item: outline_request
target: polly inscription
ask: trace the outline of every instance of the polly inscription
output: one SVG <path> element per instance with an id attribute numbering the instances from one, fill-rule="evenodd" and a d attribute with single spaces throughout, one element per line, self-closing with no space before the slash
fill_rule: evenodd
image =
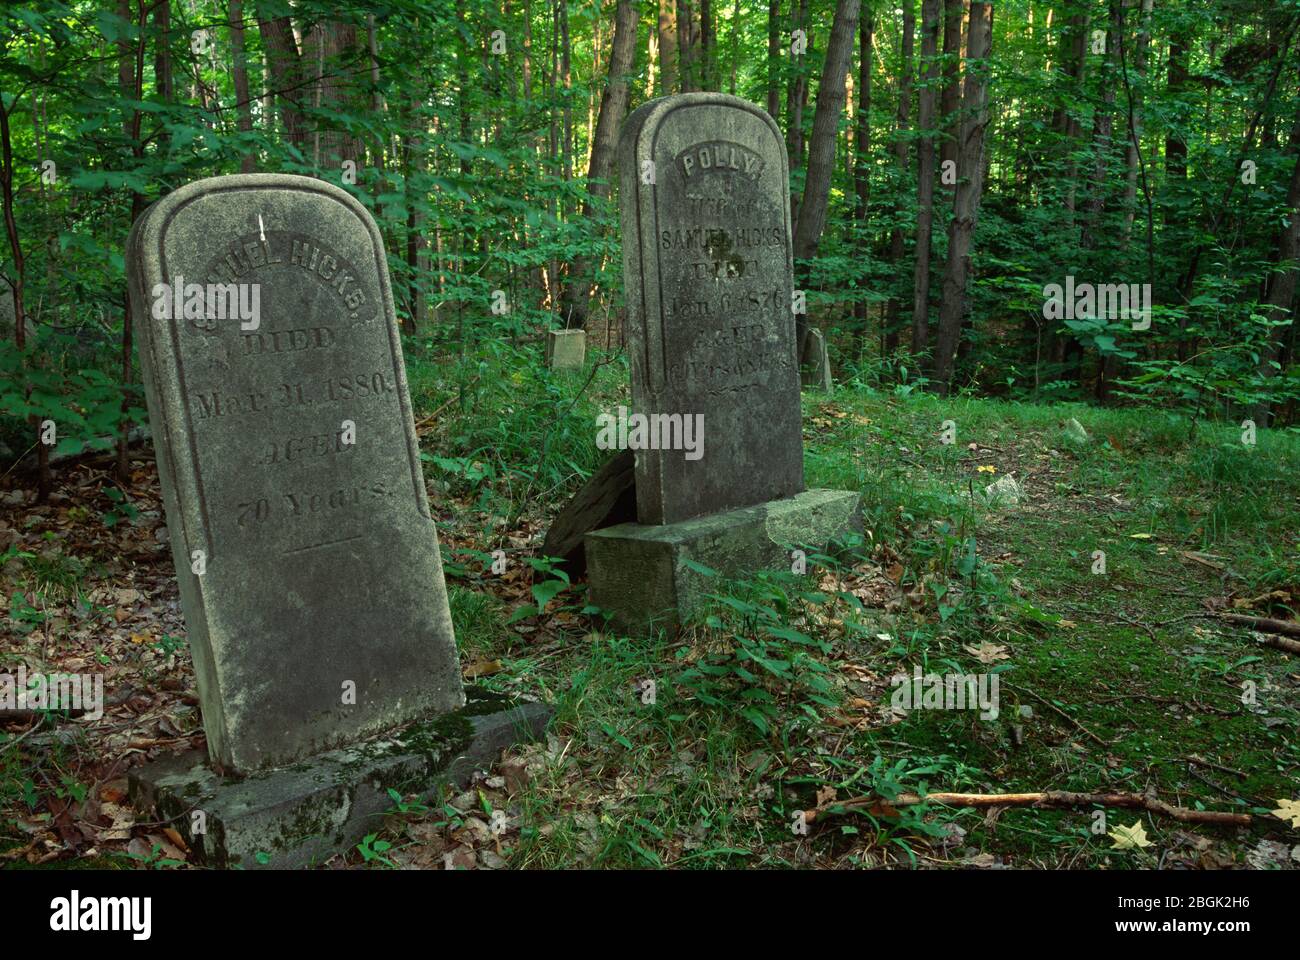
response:
<path id="1" fill-rule="evenodd" d="M 740 98 L 703 92 L 650 101 L 632 114 L 622 129 L 619 151 L 625 281 L 634 408 L 646 414 L 704 415 L 708 437 L 703 458 L 688 462 L 668 451 L 636 451 L 638 518 L 642 524 L 663 524 L 792 496 L 804 490 L 799 392 L 791 302 L 793 286 L 787 167 L 783 137 L 765 112 Z"/>

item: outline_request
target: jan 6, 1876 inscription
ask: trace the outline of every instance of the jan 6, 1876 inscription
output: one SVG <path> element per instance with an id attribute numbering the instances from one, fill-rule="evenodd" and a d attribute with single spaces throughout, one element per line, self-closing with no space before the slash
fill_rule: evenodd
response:
<path id="1" fill-rule="evenodd" d="M 703 457 L 690 461 L 674 450 L 637 450 L 636 481 L 639 520 L 658 525 L 791 496 L 804 490 L 798 372 L 796 358 L 787 162 L 783 138 L 767 113 L 744 100 L 716 93 L 695 93 L 650 101 L 631 114 L 621 134 L 619 152 L 624 263 L 634 407 L 644 414 L 703 415 Z"/>
<path id="2" fill-rule="evenodd" d="M 381 239 L 367 211 L 345 192 L 313 178 L 252 174 L 204 180 L 181 188 L 152 206 L 135 225 L 128 249 L 132 304 L 169 529 L 212 759 L 239 772 L 283 764 L 420 716 L 462 706 L 462 691 L 436 536 L 426 497 Z"/>

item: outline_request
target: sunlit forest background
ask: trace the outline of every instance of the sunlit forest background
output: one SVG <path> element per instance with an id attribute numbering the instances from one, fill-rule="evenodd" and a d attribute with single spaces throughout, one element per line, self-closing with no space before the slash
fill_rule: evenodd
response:
<path id="1" fill-rule="evenodd" d="M 621 119 L 645 99 L 686 91 L 723 90 L 765 106 L 788 136 L 798 285 L 808 292 L 810 322 L 826 330 L 839 371 L 873 380 L 1023 399 L 1157 405 L 1207 416 L 1293 424 L 1300 392 L 1293 313 L 1300 177 L 1300 63 L 1296 0 L 1113 0 L 903 3 L 755 0 L 346 2 L 306 0 L 103 0 L 7 4 L 0 14 L 4 215 L 0 433 L 6 463 L 34 451 L 36 426 L 48 417 L 63 425 L 62 453 L 128 431 L 145 420 L 126 304 L 123 245 L 133 219 L 164 192 L 199 178 L 250 171 L 299 172 L 343 185 L 372 210 L 384 234 L 408 351 L 463 359 L 538 337 L 545 328 L 586 326 L 594 343 L 619 344 L 622 310 L 614 148 Z M 1044 288 L 1067 278 L 1095 284 L 1151 284 L 1151 327 L 1140 331 L 1125 318 L 1044 318 Z M 511 309 L 491 310 L 498 289 Z"/>

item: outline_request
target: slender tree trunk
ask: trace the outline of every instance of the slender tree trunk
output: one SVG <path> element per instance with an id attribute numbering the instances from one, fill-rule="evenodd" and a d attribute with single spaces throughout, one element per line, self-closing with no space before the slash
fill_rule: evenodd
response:
<path id="1" fill-rule="evenodd" d="M 921 61 L 923 65 L 922 85 L 918 95 L 918 207 L 913 294 L 911 349 L 916 357 L 927 352 L 929 335 L 929 282 L 935 170 L 935 148 L 934 137 L 936 101 L 939 67 L 937 58 L 940 23 L 940 0 L 922 0 L 922 38 Z"/>
<path id="2" fill-rule="evenodd" d="M 694 92 L 699 90 L 697 71 L 697 50 L 698 30 L 695 26 L 694 15 L 690 0 L 677 0 L 676 24 L 678 41 L 680 85 L 681 92 Z"/>
<path id="3" fill-rule="evenodd" d="M 767 83 L 767 111 L 774 120 L 779 122 L 780 114 L 780 66 L 781 46 L 780 19 L 780 0 L 769 0 L 768 9 L 768 34 Z"/>
<path id="4" fill-rule="evenodd" d="M 611 191 L 610 179 L 617 143 L 618 131 L 626 113 L 628 101 L 628 76 L 634 71 L 639 8 L 636 0 L 618 0 L 612 49 L 609 64 L 608 83 L 602 96 L 600 110 L 593 135 L 593 147 L 587 177 L 587 196 L 583 201 L 582 218 L 588 221 L 595 213 L 593 198 L 608 199 Z M 562 311 L 567 328 L 580 329 L 585 328 L 592 285 L 588 275 L 592 267 L 590 260 L 581 258 L 573 264 L 564 293 Z"/>
<path id="5" fill-rule="evenodd" d="M 19 98 L 15 97 L 7 111 L 0 97 L 0 184 L 5 230 L 13 263 L 13 277 L 4 277 L 11 287 L 15 318 L 15 346 L 20 353 L 26 349 L 26 316 L 24 302 L 25 274 L 25 260 L 17 227 L 14 200 L 14 163 L 12 149 L 12 139 L 9 121 L 10 113 L 17 108 Z M 52 479 L 49 462 L 49 447 L 40 441 L 40 417 L 33 415 L 27 419 L 32 434 L 37 440 L 38 478 L 37 501 L 44 504 L 52 491 Z M 32 388 L 30 383 L 24 383 L 24 399 L 30 398 Z"/>
<path id="6" fill-rule="evenodd" d="M 306 76 L 297 42 L 288 15 L 268 19 L 264 14 L 264 5 L 259 3 L 257 7 L 259 32 L 265 49 L 268 70 L 285 130 L 285 140 L 300 151 L 306 146 L 306 127 L 302 107 L 306 90 L 304 82 Z"/>
<path id="7" fill-rule="evenodd" d="M 1123 226 L 1120 241 L 1120 257 L 1125 263 L 1129 261 L 1133 225 L 1135 220 L 1140 156 L 1138 147 L 1141 142 L 1143 126 L 1143 91 L 1149 42 L 1153 0 L 1141 0 L 1141 13 L 1133 59 L 1133 68 L 1140 82 L 1136 85 L 1130 84 L 1132 103 L 1127 123 L 1125 155 L 1126 171 Z M 1109 399 L 1111 386 L 1119 374 L 1121 360 L 1114 352 L 1103 357 L 1096 395 L 1098 401 L 1103 403 Z M 1117 43 L 1124 38 L 1116 36 Z M 1121 8 L 1121 29 L 1123 28 Z"/>
<path id="8" fill-rule="evenodd" d="M 659 0 L 657 25 L 660 68 L 660 96 L 668 96 L 675 92 L 678 84 L 678 51 L 675 0 Z"/>
<path id="9" fill-rule="evenodd" d="M 908 181 L 909 151 L 907 135 L 909 130 L 915 24 L 914 0 L 903 0 L 903 18 L 901 44 L 901 70 L 897 116 L 897 127 L 894 150 L 900 185 Z M 885 331 L 883 353 L 891 356 L 898 348 L 900 333 L 899 321 L 901 310 L 900 298 L 895 294 L 887 303 L 885 315 Z M 896 224 L 891 232 L 888 261 L 896 266 L 902 262 L 905 246 L 905 234 L 901 224 Z M 896 220 L 902 220 L 903 200 L 900 192 L 896 199 L 895 210 Z"/>
<path id="10" fill-rule="evenodd" d="M 854 193 L 855 248 L 860 262 L 866 257 L 868 245 L 868 217 L 870 190 L 871 148 L 870 123 L 872 50 L 874 21 L 872 12 L 869 8 L 861 14 L 859 32 L 859 69 L 857 118 L 855 132 L 853 181 Z M 861 295 L 854 297 L 853 312 L 859 337 L 863 343 L 867 336 L 867 300 Z"/>
<path id="11" fill-rule="evenodd" d="M 845 77 L 849 66 L 861 0 L 838 0 L 819 86 L 809 151 L 808 169 L 799 217 L 794 230 L 793 249 L 798 271 L 806 283 L 806 261 L 815 256 L 825 224 L 828 201 L 833 173 L 838 126 L 845 107 Z M 797 338 L 802 359 L 807 320 L 806 313 L 797 315 Z"/>
<path id="12" fill-rule="evenodd" d="M 424 211 L 427 195 L 423 180 L 425 158 L 423 105 L 417 97 L 411 101 L 405 126 L 406 134 L 403 149 L 405 164 L 404 191 L 407 210 L 406 259 L 408 274 L 407 288 L 409 305 L 406 328 L 408 333 L 413 334 L 426 328 L 428 320 L 428 299 L 424 281 L 428 274 L 427 241 L 423 235 Z"/>
<path id="13" fill-rule="evenodd" d="M 699 0 L 700 18 L 699 40 L 700 56 L 700 90 L 716 90 L 713 72 L 713 63 L 715 56 L 714 48 L 715 44 L 712 19 L 712 13 L 710 0 Z"/>
<path id="14" fill-rule="evenodd" d="M 1287 321 L 1297 288 L 1297 262 L 1300 258 L 1300 110 L 1298 110 L 1292 129 L 1287 151 L 1293 163 L 1287 198 L 1289 217 L 1285 227 L 1281 232 L 1277 246 L 1277 269 L 1270 275 L 1266 299 L 1266 316 L 1273 329 L 1279 331 L 1278 336 L 1272 336 L 1262 352 L 1258 370 L 1268 380 L 1278 373 L 1276 365 L 1281 349 L 1280 335 L 1288 329 L 1282 325 Z M 1258 426 L 1268 426 L 1271 418 L 1271 403 L 1266 400 L 1256 405 L 1255 418 Z M 1290 327 L 1296 326 L 1293 319 Z"/>
<path id="15" fill-rule="evenodd" d="M 801 169 L 804 162 L 803 116 L 808 94 L 806 68 L 808 57 L 807 53 L 792 54 L 792 68 L 793 72 L 788 90 L 787 109 L 788 126 L 787 133 L 787 150 L 790 169 L 792 173 Z M 797 10 L 792 9 L 792 32 L 802 29 L 806 33 L 809 50 L 812 45 L 811 32 L 808 28 L 808 0 L 798 0 Z M 799 192 L 791 196 L 792 213 L 791 222 L 797 224 L 799 217 Z"/>
<path id="16" fill-rule="evenodd" d="M 156 33 L 154 70 L 155 74 L 155 88 L 160 98 L 169 102 L 173 97 L 173 86 L 170 26 L 170 0 L 158 0 L 152 14 Z M 233 22 L 238 1 L 232 2 L 230 15 Z"/>
<path id="17" fill-rule="evenodd" d="M 736 92 L 736 87 L 739 53 L 739 38 L 741 30 L 741 7 L 740 0 L 735 0 L 732 17 L 730 41 L 730 78 L 729 93 L 734 96 Z"/>
<path id="18" fill-rule="evenodd" d="M 944 0 L 943 21 L 943 86 L 940 97 L 940 109 L 942 134 L 939 151 L 939 169 L 941 174 L 947 168 L 955 171 L 957 156 L 957 142 L 960 124 L 962 30 L 964 8 L 963 0 Z M 943 185 L 942 178 L 937 189 L 940 196 L 950 200 L 952 195 L 951 185 Z"/>
<path id="19" fill-rule="evenodd" d="M 942 395 L 947 393 L 967 298 L 966 290 L 970 272 L 969 250 L 976 219 L 983 178 L 983 141 L 988 119 L 987 103 L 988 97 L 987 76 L 990 54 L 993 12 L 992 4 L 972 0 L 967 35 L 968 59 L 963 98 L 963 121 L 958 156 L 959 178 L 954 197 L 954 216 L 949 232 L 949 254 L 945 273 L 934 367 L 935 387 Z"/>
<path id="20" fill-rule="evenodd" d="M 571 96 L 572 90 L 571 48 L 569 32 L 568 9 L 568 0 L 560 0 L 558 7 L 560 22 L 561 68 L 564 92 L 563 101 L 563 124 L 562 165 L 563 177 L 566 183 L 572 180 L 573 168 L 573 133 Z"/>
<path id="21" fill-rule="evenodd" d="M 228 6 L 233 82 L 235 91 L 237 128 L 242 135 L 252 134 L 253 125 L 245 48 L 245 35 L 242 0 L 229 0 Z M 243 174 L 254 172 L 257 164 L 256 152 L 251 145 L 243 145 L 240 170 Z"/>
<path id="22" fill-rule="evenodd" d="M 119 90 L 124 99 L 138 102 L 142 100 L 147 32 L 145 28 L 147 13 L 144 0 L 137 0 L 135 16 L 131 10 L 130 0 L 119 0 L 118 11 L 124 21 L 139 24 L 138 38 L 133 45 L 129 37 L 119 41 Z M 121 403 L 116 455 L 116 476 L 123 484 L 129 479 L 128 442 L 129 428 L 128 417 L 132 404 L 132 384 L 133 320 L 130 307 L 129 289 L 124 288 L 122 293 L 123 327 L 121 351 Z M 141 134 L 141 110 L 132 108 L 123 115 L 123 134 L 130 147 L 136 166 L 143 161 L 145 150 Z M 134 223 L 146 206 L 142 194 L 131 192 L 130 223 Z"/>

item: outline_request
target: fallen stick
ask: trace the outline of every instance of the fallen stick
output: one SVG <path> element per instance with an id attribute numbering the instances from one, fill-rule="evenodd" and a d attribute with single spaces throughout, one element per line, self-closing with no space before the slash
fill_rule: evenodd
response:
<path id="1" fill-rule="evenodd" d="M 1220 617 L 1230 623 L 1251 628 L 1261 632 L 1300 637 L 1300 622 L 1278 620 L 1273 618 L 1259 617 L 1228 613 L 1220 613 Z M 1264 642 L 1279 649 L 1293 653 L 1300 653 L 1300 642 L 1275 636 L 1265 638 Z"/>
<path id="2" fill-rule="evenodd" d="M 859 797 L 844 801 L 834 801 L 803 811 L 805 821 L 810 822 L 830 811 L 848 811 L 866 809 L 873 813 L 891 815 L 891 808 L 930 802 L 957 807 L 986 808 L 996 806 L 1049 808 L 1097 805 L 1133 809 L 1143 809 L 1171 817 L 1182 822 L 1248 826 L 1253 822 L 1251 814 L 1196 810 L 1169 805 L 1153 796 L 1136 793 L 1083 793 L 1064 791 L 1044 791 L 1031 793 L 987 794 L 932 792 L 923 797 L 912 793 L 903 793 L 891 800 L 871 796 Z"/>

